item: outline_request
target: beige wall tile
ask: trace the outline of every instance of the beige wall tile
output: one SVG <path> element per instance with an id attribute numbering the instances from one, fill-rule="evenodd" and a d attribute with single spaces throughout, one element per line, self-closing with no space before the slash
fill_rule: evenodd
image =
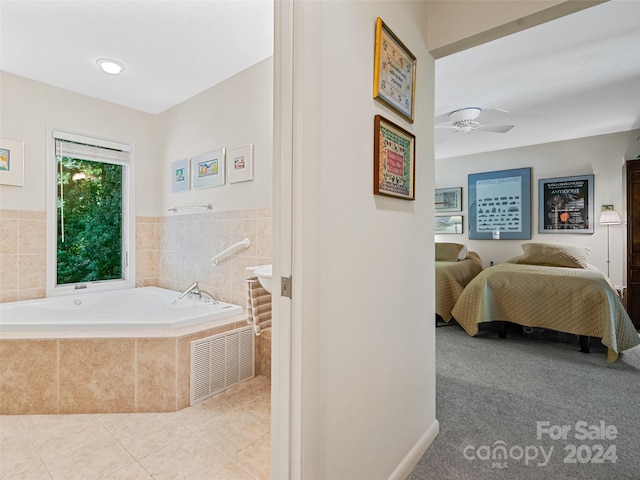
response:
<path id="1" fill-rule="evenodd" d="M 20 300 L 20 301 L 24 300 L 41 299 L 46 297 L 46 288 L 42 288 L 20 289 L 18 292 L 16 300 Z"/>
<path id="2" fill-rule="evenodd" d="M 20 216 L 20 211 L 18 210 L 4 209 L 0 209 L 0 218 L 5 219 L 11 218 L 18 219 Z"/>
<path id="3" fill-rule="evenodd" d="M 25 414 L 57 411 L 57 387 L 58 383 L 57 368 L 57 340 L 0 340 L 0 414 Z"/>
<path id="4" fill-rule="evenodd" d="M 137 393 L 136 410 L 140 412 L 176 411 L 176 391 L 177 381 L 176 377 L 177 339 L 137 339 L 137 368 L 136 383 Z"/>
<path id="5" fill-rule="evenodd" d="M 0 218 L 0 254 L 18 254 L 18 242 L 19 220 L 14 218 Z"/>
<path id="6" fill-rule="evenodd" d="M 141 250 L 154 250 L 156 247 L 156 223 L 137 222 L 136 227 L 136 249 L 140 251 Z"/>
<path id="7" fill-rule="evenodd" d="M 83 339 L 81 340 L 60 340 L 60 413 L 112 412 L 135 412 L 135 379 L 134 375 L 135 339 Z"/>
<path id="8" fill-rule="evenodd" d="M 18 260 L 19 289 L 46 289 L 46 256 L 43 254 L 20 254 Z"/>
<path id="9" fill-rule="evenodd" d="M 17 291 L 18 287 L 18 255 L 0 255 L 0 291 Z"/>
<path id="10" fill-rule="evenodd" d="M 136 278 L 152 278 L 156 276 L 156 254 L 155 250 L 150 250 L 144 251 L 136 250 Z"/>
<path id="11" fill-rule="evenodd" d="M 35 220 L 46 221 L 46 213 L 47 212 L 43 211 L 20 210 L 19 213 L 19 217 L 22 219 L 28 219 Z"/>
<path id="12" fill-rule="evenodd" d="M 19 224 L 19 254 L 46 254 L 46 225 L 44 220 L 25 219 L 21 218 Z"/>

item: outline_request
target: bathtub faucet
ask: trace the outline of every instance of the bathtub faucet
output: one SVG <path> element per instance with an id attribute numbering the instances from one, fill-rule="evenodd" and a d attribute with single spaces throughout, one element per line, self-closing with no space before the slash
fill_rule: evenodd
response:
<path id="1" fill-rule="evenodd" d="M 211 303 L 218 304 L 218 301 L 209 293 L 201 289 L 200 288 L 197 281 L 185 290 L 185 291 L 180 294 L 177 300 L 181 300 L 184 296 L 188 295 L 191 297 L 197 297 L 201 299 L 207 303 Z"/>

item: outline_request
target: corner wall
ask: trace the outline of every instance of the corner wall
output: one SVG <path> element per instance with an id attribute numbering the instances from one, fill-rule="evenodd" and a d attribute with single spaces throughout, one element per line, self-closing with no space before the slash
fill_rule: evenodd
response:
<path id="1" fill-rule="evenodd" d="M 430 220 L 433 202 L 433 116 L 434 62 L 422 40 L 422 22 L 426 19 L 425 2 L 294 2 L 294 38 L 293 175 L 293 326 L 302 338 L 293 348 L 301 354 L 301 371 L 295 366 L 293 383 L 301 386 L 302 479 L 376 479 L 405 478 L 438 432 L 435 407 L 434 255 Z M 417 57 L 417 73 L 415 122 L 410 124 L 372 98 L 375 26 L 378 15 Z M 374 116 L 378 113 L 416 135 L 416 200 L 412 201 L 373 195 L 373 158 Z"/>

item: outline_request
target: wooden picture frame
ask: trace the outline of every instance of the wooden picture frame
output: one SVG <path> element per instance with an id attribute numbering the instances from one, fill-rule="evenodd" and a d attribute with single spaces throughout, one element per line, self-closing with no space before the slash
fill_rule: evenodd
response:
<path id="1" fill-rule="evenodd" d="M 393 110 L 408 122 L 413 123 L 414 119 L 416 76 L 416 58 L 410 51 L 379 17 L 376 19 L 375 38 L 374 75 L 373 98 L 382 103 Z"/>
<path id="2" fill-rule="evenodd" d="M 375 115 L 374 122 L 374 194 L 391 196 L 408 200 L 415 200 L 415 136 L 380 115 Z"/>
<path id="3" fill-rule="evenodd" d="M 538 204 L 538 234 L 594 234 L 594 174 L 587 175 L 539 179 Z"/>
<path id="4" fill-rule="evenodd" d="M 455 187 L 451 188 L 440 188 L 435 190 L 435 210 L 439 212 L 458 212 L 462 211 L 462 187 Z"/>
<path id="5" fill-rule="evenodd" d="M 489 239 L 498 240 L 531 239 L 531 167 L 475 174 L 468 174 L 468 215 L 469 223 L 468 227 L 469 239 Z"/>

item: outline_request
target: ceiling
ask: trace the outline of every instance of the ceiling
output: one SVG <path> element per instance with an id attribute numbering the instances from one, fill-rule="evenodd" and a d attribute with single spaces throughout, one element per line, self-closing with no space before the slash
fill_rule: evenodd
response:
<path id="1" fill-rule="evenodd" d="M 491 125 L 516 125 L 507 133 L 477 132 L 456 134 L 440 141 L 443 136 L 450 135 L 451 130 L 436 129 L 435 155 L 437 159 L 631 130 L 640 128 L 640 1 L 621 1 L 613 0 L 444 58 L 436 61 L 435 113 L 437 123 L 451 111 L 465 107 L 498 108 L 509 112 L 494 111 L 480 116 L 479 121 Z"/>
<path id="2" fill-rule="evenodd" d="M 0 70 L 154 114 L 160 113 L 249 67 L 273 54 L 273 0 L 187 0 L 123 1 L 84 0 L 52 1 L 0 0 Z M 436 159 L 616 132 L 640 128 L 640 1 L 613 0 L 436 61 L 435 113 L 437 121 L 451 111 L 464 107 L 499 108 L 509 112 L 494 111 L 480 116 L 479 122 L 489 124 L 514 124 L 514 128 L 504 134 L 484 132 L 459 133 L 435 144 Z M 124 63 L 127 68 L 120 76 L 105 75 L 94 64 L 98 57 L 111 57 Z M 436 129 L 438 141 L 444 130 Z"/>
<path id="3" fill-rule="evenodd" d="M 0 70 L 154 114 L 160 113 L 253 65 L 273 54 L 273 0 L 169 0 L 68 0 L 60 1 L 0 0 Z M 94 63 L 101 57 L 113 58 L 125 64 L 127 69 L 118 76 L 106 75 Z"/>

